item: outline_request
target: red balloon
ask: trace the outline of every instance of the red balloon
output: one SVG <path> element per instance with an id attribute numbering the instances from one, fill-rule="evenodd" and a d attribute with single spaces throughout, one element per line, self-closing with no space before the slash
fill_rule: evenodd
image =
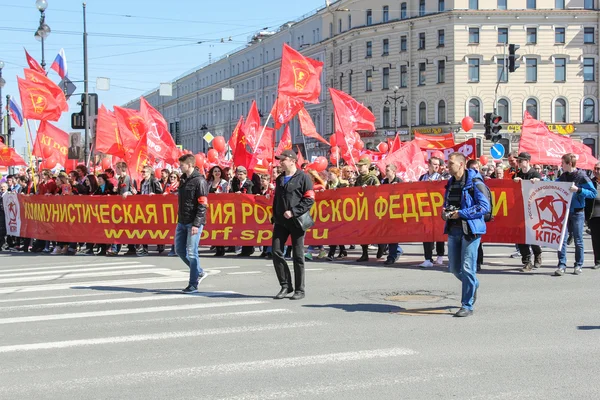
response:
<path id="1" fill-rule="evenodd" d="M 111 168 L 112 164 L 110 159 L 109 158 L 105 158 L 103 159 L 102 160 L 102 166 L 103 170 L 105 170 Z"/>
<path id="2" fill-rule="evenodd" d="M 214 138 L 212 144 L 214 149 L 218 151 L 219 153 L 223 153 L 225 151 L 226 145 L 225 140 L 222 136 L 218 136 Z"/>
<path id="3" fill-rule="evenodd" d="M 202 168 L 205 162 L 205 157 L 203 153 L 199 153 L 195 155 L 196 165 L 197 166 L 200 168 Z"/>
<path id="4" fill-rule="evenodd" d="M 77 165 L 77 160 L 67 160 L 64 167 L 67 172 L 73 171 L 76 169 Z"/>
<path id="5" fill-rule="evenodd" d="M 480 163 L 483 165 L 487 165 L 489 161 L 488 157 L 484 155 L 481 155 L 479 159 Z"/>
<path id="6" fill-rule="evenodd" d="M 333 147 L 337 146 L 337 136 L 335 133 L 331 135 L 329 141 L 330 145 Z"/>
<path id="7" fill-rule="evenodd" d="M 354 145 L 354 148 L 358 150 L 362 150 L 364 147 L 364 142 L 361 140 L 357 140 Z"/>
<path id="8" fill-rule="evenodd" d="M 325 170 L 327 167 L 328 163 L 326 158 L 322 156 L 318 156 L 320 157 L 317 157 L 314 163 L 314 168 L 317 172 L 321 172 Z"/>
<path id="9" fill-rule="evenodd" d="M 53 154 L 54 152 L 52 148 L 50 147 L 44 146 L 42 149 L 42 154 L 44 159 L 46 159 L 50 158 Z"/>
<path id="10" fill-rule="evenodd" d="M 377 148 L 379 152 L 383 153 L 388 151 L 389 149 L 388 143 L 382 142 L 378 144 Z"/>
<path id="11" fill-rule="evenodd" d="M 473 128 L 474 124 L 474 120 L 469 116 L 465 117 L 464 117 L 461 122 L 462 127 L 465 132 L 468 132 Z"/>
<path id="12" fill-rule="evenodd" d="M 158 179 L 162 178 L 161 177 L 161 170 L 163 169 L 159 168 L 156 168 L 154 172 L 155 173 L 155 177 Z"/>
<path id="13" fill-rule="evenodd" d="M 217 150 L 213 149 L 209 149 L 207 153 L 207 157 L 209 162 L 216 163 L 218 160 L 218 154 Z"/>

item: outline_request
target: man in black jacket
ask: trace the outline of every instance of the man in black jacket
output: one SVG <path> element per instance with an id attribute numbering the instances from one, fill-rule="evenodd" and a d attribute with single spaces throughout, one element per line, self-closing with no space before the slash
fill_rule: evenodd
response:
<path id="1" fill-rule="evenodd" d="M 284 246 L 290 234 L 292 239 L 295 286 L 295 294 L 290 298 L 297 301 L 305 297 L 304 283 L 305 279 L 304 262 L 304 239 L 305 231 L 298 223 L 297 218 L 309 212 L 315 201 L 315 196 L 311 179 L 302 171 L 296 168 L 297 156 L 292 150 L 286 150 L 276 157 L 280 161 L 283 172 L 276 180 L 275 193 L 273 197 L 273 220 L 274 224 L 272 245 L 274 266 L 281 288 L 275 299 L 282 299 L 294 290 L 291 279 L 290 269 L 284 257 Z"/>
<path id="2" fill-rule="evenodd" d="M 206 180 L 195 168 L 195 155 L 187 154 L 179 158 L 180 168 L 182 172 L 178 194 L 178 222 L 175 237 L 175 250 L 177 254 L 190 269 L 189 285 L 182 292 L 187 294 L 198 292 L 198 285 L 208 274 L 201 269 L 198 253 L 198 248 L 202 229 L 206 222 L 208 187 Z"/>

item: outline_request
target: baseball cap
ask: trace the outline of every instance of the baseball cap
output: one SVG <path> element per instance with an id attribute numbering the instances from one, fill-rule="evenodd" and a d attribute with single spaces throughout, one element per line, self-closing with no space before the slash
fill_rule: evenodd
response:
<path id="1" fill-rule="evenodd" d="M 361 158 L 357 164 L 358 165 L 371 165 L 371 161 L 370 159 L 365 157 L 366 158 Z"/>
<path id="2" fill-rule="evenodd" d="M 526 152 L 519 153 L 517 159 L 520 160 L 525 160 L 529 161 L 531 160 L 531 156 L 530 154 Z"/>
<path id="3" fill-rule="evenodd" d="M 297 156 L 295 152 L 291 150 L 285 150 L 279 155 L 274 157 L 276 158 L 274 159 L 281 160 L 281 158 L 289 158 L 297 161 Z"/>

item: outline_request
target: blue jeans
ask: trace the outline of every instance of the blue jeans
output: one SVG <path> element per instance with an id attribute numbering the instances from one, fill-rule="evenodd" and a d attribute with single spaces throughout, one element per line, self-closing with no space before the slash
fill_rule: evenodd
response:
<path id="1" fill-rule="evenodd" d="M 192 224 L 184 224 L 178 223 L 176 228 L 175 239 L 175 252 L 190 269 L 189 285 L 197 287 L 199 278 L 203 271 L 200 266 L 200 262 L 198 254 L 199 241 L 203 226 L 198 227 L 198 233 L 194 235 L 191 234 Z"/>
<path id="2" fill-rule="evenodd" d="M 399 244 L 397 243 L 393 243 L 388 245 L 388 255 L 387 260 L 395 262 L 399 256 L 403 254 L 403 250 Z"/>
<path id="3" fill-rule="evenodd" d="M 566 257 L 567 249 L 567 244 L 568 234 L 572 234 L 573 236 L 575 247 L 575 268 L 582 267 L 584 260 L 584 254 L 583 231 L 585 215 L 583 211 L 579 212 L 570 213 L 567 222 L 567 234 L 565 234 L 561 248 L 558 252 L 559 263 L 558 267 L 564 269 L 566 268 L 567 256 Z"/>
<path id="4" fill-rule="evenodd" d="M 463 234 L 462 228 L 452 228 L 448 235 L 448 251 L 449 269 L 462 283 L 462 292 L 461 301 L 462 307 L 469 310 L 473 310 L 473 299 L 475 291 L 479 285 L 476 274 L 478 251 L 481 238 L 478 236 L 470 240 Z"/>

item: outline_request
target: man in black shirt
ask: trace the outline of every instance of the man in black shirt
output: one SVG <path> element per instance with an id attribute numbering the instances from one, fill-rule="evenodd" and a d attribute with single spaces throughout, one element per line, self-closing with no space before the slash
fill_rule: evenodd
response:
<path id="1" fill-rule="evenodd" d="M 534 269 L 540 268 L 542 263 L 542 256 L 541 258 L 542 251 L 540 246 L 536 245 L 518 244 L 520 255 L 521 253 L 522 262 L 524 266 L 520 271 L 529 272 Z M 523 180 L 529 180 L 532 182 L 539 182 L 541 179 L 541 175 L 530 165 L 531 155 L 526 152 L 521 152 L 517 158 L 519 167 L 518 171 L 513 179 L 515 182 L 519 182 Z M 534 261 L 532 265 L 530 246 L 534 256 Z"/>

